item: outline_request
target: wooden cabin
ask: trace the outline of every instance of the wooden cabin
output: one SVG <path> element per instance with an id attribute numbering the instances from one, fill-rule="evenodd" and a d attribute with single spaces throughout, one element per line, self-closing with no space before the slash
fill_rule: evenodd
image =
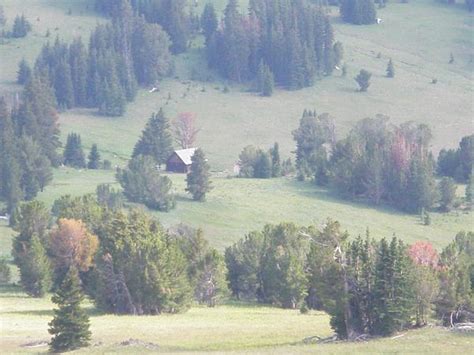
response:
<path id="1" fill-rule="evenodd" d="M 192 164 L 192 158 L 197 148 L 189 148 L 187 149 L 177 150 L 173 152 L 173 153 L 168 159 L 166 165 L 166 171 L 170 172 L 179 173 L 188 173 Z"/>

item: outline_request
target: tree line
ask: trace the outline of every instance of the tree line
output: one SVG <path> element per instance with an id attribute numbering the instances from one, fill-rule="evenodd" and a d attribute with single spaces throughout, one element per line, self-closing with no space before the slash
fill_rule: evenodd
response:
<path id="1" fill-rule="evenodd" d="M 315 226 L 301 227 L 288 223 L 267 226 L 260 232 L 252 232 L 225 251 L 229 285 L 234 297 L 287 308 L 300 308 L 303 313 L 312 308 L 326 311 L 331 317 L 331 325 L 341 339 L 353 340 L 362 335 L 385 336 L 410 327 L 425 325 L 432 312 L 447 325 L 473 319 L 474 273 L 474 234 L 461 232 L 439 255 L 430 243 L 422 242 L 407 246 L 400 238 L 373 240 L 367 231 L 367 238 L 349 239 L 348 233 L 342 231 L 338 222 L 329 220 L 320 228 Z"/>
<path id="2" fill-rule="evenodd" d="M 66 276 L 72 267 L 79 272 L 81 288 L 95 303 L 98 308 L 106 312 L 117 314 L 150 314 L 175 313 L 188 309 L 193 300 L 213 307 L 227 292 L 224 257 L 208 245 L 201 232 L 181 224 L 166 231 L 160 223 L 140 210 L 124 211 L 120 203 L 108 204 L 113 200 L 103 198 L 118 194 L 110 186 L 101 185 L 95 194 L 74 198 L 68 195 L 56 200 L 50 212 L 43 203 L 35 201 L 22 203 L 15 214 L 14 229 L 18 233 L 14 241 L 12 252 L 15 264 L 19 267 L 21 284 L 26 292 L 33 297 L 43 297 L 47 292 L 60 290 Z"/>
<path id="3" fill-rule="evenodd" d="M 212 5 L 207 5 L 201 18 L 201 26 L 205 35 L 209 66 L 218 70 L 225 78 L 237 82 L 246 82 L 260 75 L 260 86 L 265 85 L 264 95 L 271 94 L 272 81 L 289 89 L 298 89 L 313 85 L 317 78 L 331 74 L 334 68 L 341 60 L 340 44 L 335 47 L 333 29 L 328 16 L 324 13 L 323 9 L 306 1 L 272 0 L 254 0 L 249 2 L 249 11 L 247 15 L 240 13 L 237 0 L 229 0 L 220 26 L 218 25 L 217 16 Z"/>
<path id="4" fill-rule="evenodd" d="M 366 237 L 351 238 L 336 221 L 328 219 L 323 225 L 303 227 L 290 223 L 265 226 L 262 231 L 255 231 L 226 249 L 224 257 L 209 245 L 202 232 L 181 224 L 167 230 L 156 220 L 139 210 L 124 211 L 120 204 L 107 204 L 108 198 L 118 192 L 103 184 L 94 194 L 79 197 L 63 196 L 55 202 L 51 211 L 38 201 L 22 203 L 15 215 L 14 227 L 17 232 L 12 251 L 15 263 L 19 267 L 21 284 L 29 295 L 40 298 L 52 289 L 56 294 L 53 300 L 61 306 L 54 318 L 71 317 L 84 325 L 79 312 L 67 312 L 61 305 L 87 294 L 101 311 L 116 314 L 157 314 L 183 312 L 195 301 L 212 307 L 228 297 L 300 310 L 305 313 L 310 309 L 324 310 L 331 316 L 331 325 L 341 339 L 355 339 L 362 335 L 383 336 L 414 326 L 423 326 L 433 314 L 446 325 L 472 320 L 474 316 L 474 262 L 474 234 L 462 232 L 439 254 L 429 242 L 418 242 L 408 246 L 399 238 L 374 240 L 368 231 Z M 60 334 L 64 323 L 55 320 L 50 324 L 52 334 Z"/>
<path id="5" fill-rule="evenodd" d="M 74 107 L 89 107 L 97 108 L 100 114 L 110 116 L 120 116 L 124 114 L 126 107 L 126 103 L 134 100 L 138 85 L 149 85 L 156 84 L 161 78 L 170 74 L 173 67 L 173 60 L 169 49 L 171 45 L 168 35 L 159 25 L 149 23 L 142 17 L 135 15 L 128 1 L 117 2 L 117 10 L 110 24 L 98 25 L 91 35 L 87 49 L 81 38 L 74 39 L 72 43 L 68 44 L 61 41 L 57 38 L 54 44 L 46 43 L 31 70 L 25 61 L 20 62 L 19 68 L 18 83 L 24 83 L 28 81 L 28 73 L 38 73 L 48 79 L 53 88 L 59 109 L 68 109 Z"/>
<path id="6" fill-rule="evenodd" d="M 34 199 L 39 191 L 43 190 L 52 180 L 52 166 L 58 166 L 61 160 L 57 151 L 60 145 L 58 119 L 55 96 L 47 79 L 39 74 L 34 74 L 26 85 L 19 101 L 15 103 L 12 109 L 9 108 L 4 98 L 0 98 L 0 200 L 6 203 L 7 212 L 12 212 L 20 201 Z"/>
<path id="7" fill-rule="evenodd" d="M 434 207 L 441 197 L 442 210 L 453 201 L 455 188 L 453 181 L 449 180 L 438 186 L 435 179 L 436 163 L 429 148 L 432 137 L 430 128 L 424 124 L 414 125 L 411 121 L 397 126 L 390 123 L 389 118 L 381 115 L 359 121 L 344 139 L 336 140 L 334 120 L 327 114 L 318 115 L 313 111 L 305 111 L 300 121 L 299 128 L 292 133 L 297 146 L 296 153 L 296 163 L 299 180 L 310 178 L 320 185 L 332 186 L 344 196 L 354 199 L 365 199 L 375 204 L 386 203 L 402 210 L 412 213 L 417 213 Z M 460 175 L 465 182 L 472 173 L 473 162 L 472 145 L 472 137 L 464 137 L 458 153 L 454 151 L 441 151 L 437 170 Z"/>

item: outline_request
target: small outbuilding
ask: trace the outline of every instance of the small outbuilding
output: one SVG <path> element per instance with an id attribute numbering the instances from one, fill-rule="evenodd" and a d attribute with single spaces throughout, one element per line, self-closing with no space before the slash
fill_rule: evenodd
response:
<path id="1" fill-rule="evenodd" d="M 197 148 L 189 148 L 187 149 L 177 150 L 173 152 L 173 153 L 168 159 L 166 165 L 166 171 L 170 172 L 179 173 L 188 173 L 192 164 L 192 158 Z"/>

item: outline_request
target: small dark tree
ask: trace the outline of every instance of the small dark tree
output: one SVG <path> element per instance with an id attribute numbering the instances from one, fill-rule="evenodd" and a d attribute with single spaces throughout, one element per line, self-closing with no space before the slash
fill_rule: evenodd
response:
<path id="1" fill-rule="evenodd" d="M 66 146 L 64 152 L 64 164 L 70 166 L 77 168 L 85 168 L 86 166 L 85 158 L 81 143 L 81 136 L 75 133 L 70 133 L 67 138 Z"/>
<path id="2" fill-rule="evenodd" d="M 275 143 L 273 148 L 270 151 L 271 158 L 272 162 L 272 177 L 279 177 L 282 175 L 282 171 L 280 155 L 279 150 L 279 144 Z"/>
<path id="3" fill-rule="evenodd" d="M 23 58 L 20 62 L 19 65 L 19 69 L 17 72 L 17 83 L 21 85 L 23 85 L 30 81 L 32 75 L 32 71 L 27 61 Z"/>
<path id="4" fill-rule="evenodd" d="M 186 191 L 192 194 L 194 200 L 199 201 L 204 201 L 207 193 L 212 189 L 209 179 L 210 175 L 209 170 L 210 168 L 205 157 L 204 153 L 201 149 L 197 149 L 194 154 L 192 158 L 192 162 L 191 169 L 187 177 L 187 186 Z"/>
<path id="5" fill-rule="evenodd" d="M 17 15 L 15 18 L 12 30 L 11 36 L 14 38 L 20 38 L 24 37 L 30 32 L 32 28 L 30 22 L 26 19 L 25 15 L 22 15 L 21 17 Z"/>
<path id="6" fill-rule="evenodd" d="M 6 23 L 7 19 L 5 15 L 3 6 L 0 5 L 0 26 L 4 26 Z"/>
<path id="7" fill-rule="evenodd" d="M 135 145 L 133 153 L 133 157 L 140 155 L 146 155 L 151 157 L 155 160 L 157 164 L 165 164 L 173 150 L 173 140 L 168 119 L 161 108 L 158 113 L 153 113 L 143 131 L 140 139 Z"/>
<path id="8" fill-rule="evenodd" d="M 450 53 L 450 57 L 449 64 L 453 64 L 455 61 L 453 53 Z"/>
<path id="9" fill-rule="evenodd" d="M 368 88 L 370 85 L 370 79 L 372 75 L 370 72 L 364 69 L 362 69 L 359 74 L 355 77 L 355 81 L 357 82 L 360 88 L 359 91 L 362 92 L 366 92 Z"/>
<path id="10" fill-rule="evenodd" d="M 444 177 L 440 182 L 439 186 L 440 194 L 440 208 L 444 211 L 450 211 L 452 207 L 454 201 L 456 197 L 456 186 L 453 179 L 448 177 Z"/>
<path id="11" fill-rule="evenodd" d="M 93 144 L 89 155 L 88 158 L 88 169 L 92 169 L 95 170 L 100 168 L 100 154 L 98 150 L 97 144 Z"/>
<path id="12" fill-rule="evenodd" d="M 86 312 L 79 306 L 84 298 L 80 284 L 80 280 L 78 270 L 72 265 L 69 270 L 56 293 L 52 298 L 53 303 L 58 304 L 58 309 L 54 309 L 54 318 L 49 324 L 49 333 L 53 335 L 50 345 L 51 352 L 62 352 L 76 349 L 88 346 L 91 337 L 91 333 L 89 329 L 89 318 Z"/>
<path id="13" fill-rule="evenodd" d="M 216 31 L 218 27 L 218 21 L 215 9 L 212 3 L 206 3 L 205 7 L 201 16 L 201 26 L 203 30 L 206 41 L 206 45 L 209 41 L 211 37 Z"/>
<path id="14" fill-rule="evenodd" d="M 387 66 L 386 72 L 386 76 L 389 78 L 393 78 L 395 75 L 395 70 L 394 65 L 392 59 L 390 59 Z"/>
<path id="15" fill-rule="evenodd" d="M 467 202 L 471 203 L 473 202 L 474 190 L 474 177 L 472 174 L 469 179 L 468 183 L 466 187 L 465 197 Z"/>
<path id="16" fill-rule="evenodd" d="M 264 96 L 268 97 L 272 96 L 274 88 L 274 77 L 272 72 L 269 66 L 262 61 L 259 66 L 258 74 L 257 79 L 257 90 Z"/>

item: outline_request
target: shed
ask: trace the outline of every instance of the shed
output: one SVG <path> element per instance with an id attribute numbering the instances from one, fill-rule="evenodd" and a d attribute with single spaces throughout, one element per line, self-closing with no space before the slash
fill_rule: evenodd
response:
<path id="1" fill-rule="evenodd" d="M 168 172 L 183 173 L 188 173 L 190 168 L 192 164 L 192 158 L 197 148 L 187 148 L 189 149 L 176 150 L 172 154 L 168 159 L 166 165 L 166 169 Z"/>

